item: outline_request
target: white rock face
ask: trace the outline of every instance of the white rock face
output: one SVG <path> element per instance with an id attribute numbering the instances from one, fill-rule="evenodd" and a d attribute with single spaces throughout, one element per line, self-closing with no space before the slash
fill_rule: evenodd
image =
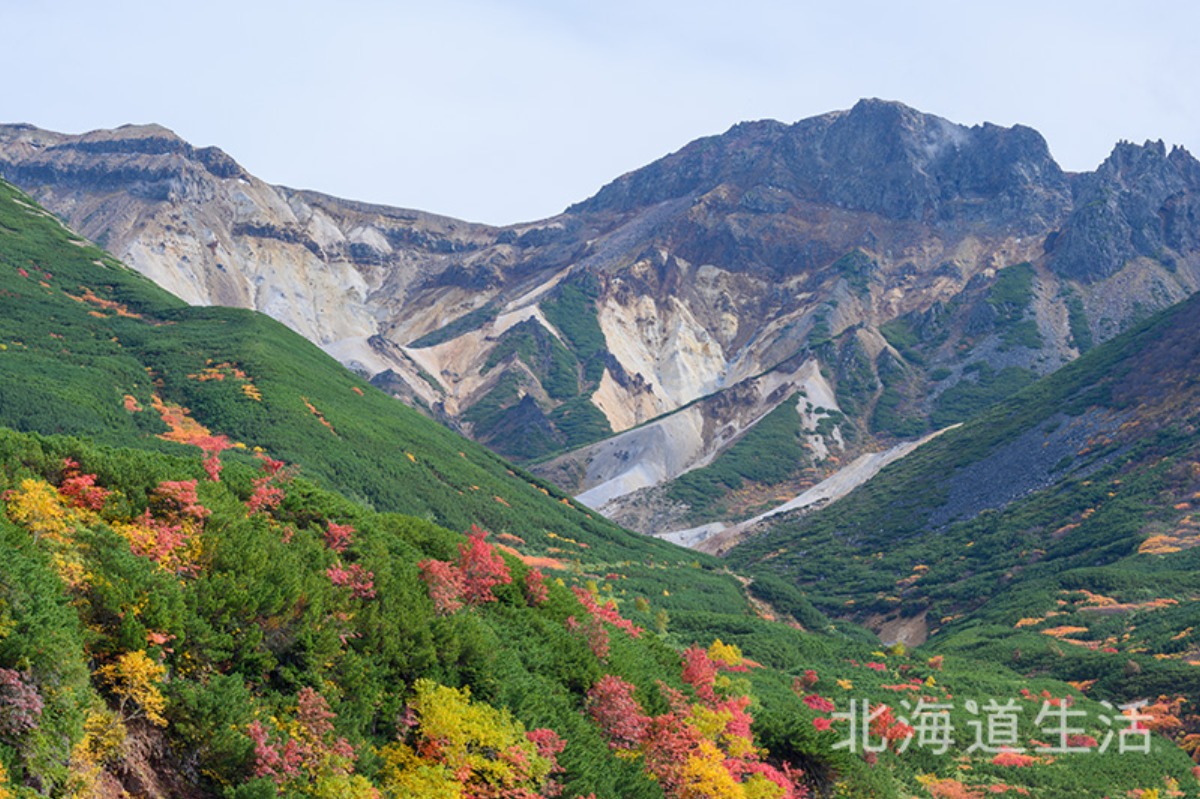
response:
<path id="1" fill-rule="evenodd" d="M 614 432 L 621 432 L 662 414 L 667 409 L 663 401 L 651 391 L 645 390 L 638 391 L 622 386 L 614 377 L 609 369 L 605 368 L 598 388 L 591 398 L 591 402 L 604 413 Z"/>
<path id="2" fill-rule="evenodd" d="M 688 529 L 656 534 L 659 538 L 688 547 L 718 554 L 734 544 L 739 536 L 764 520 L 780 514 L 826 504 L 843 497 L 873 477 L 886 466 L 906 456 L 920 446 L 946 431 L 941 430 L 914 441 L 904 442 L 884 451 L 863 454 L 816 485 L 792 499 L 747 520 L 734 524 L 716 522 Z"/>
<path id="3" fill-rule="evenodd" d="M 610 298 L 602 305 L 599 318 L 608 349 L 629 373 L 642 375 L 650 384 L 664 411 L 672 410 L 696 398 L 712 392 L 718 385 L 727 364 L 721 346 L 675 297 L 667 297 L 662 303 L 649 296 L 640 296 L 633 305 L 626 306 Z"/>
<path id="4" fill-rule="evenodd" d="M 644 425 L 575 451 L 552 461 L 547 468 L 554 468 L 567 462 L 578 463 L 586 470 L 577 499 L 602 512 L 612 502 L 635 491 L 661 484 L 709 463 L 715 456 L 776 407 L 784 399 L 799 391 L 802 395 L 796 409 L 802 416 L 803 429 L 815 431 L 820 417 L 838 409 L 832 391 L 815 360 L 808 360 L 793 371 L 776 370 L 738 385 L 738 403 L 730 407 L 714 407 L 720 403 L 701 401 Z M 824 439 L 814 434 L 809 441 L 824 447 Z"/>

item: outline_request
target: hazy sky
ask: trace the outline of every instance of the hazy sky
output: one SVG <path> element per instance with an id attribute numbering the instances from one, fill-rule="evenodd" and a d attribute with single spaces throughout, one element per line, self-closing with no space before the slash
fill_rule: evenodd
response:
<path id="1" fill-rule="evenodd" d="M 774 118 L 788 122 L 851 105 L 862 96 L 890 98 L 961 123 L 1027 124 L 1041 131 L 1064 169 L 1091 170 L 1119 139 L 1161 139 L 1200 152 L 1200 2 L 1024 2 L 799 2 L 655 0 L 405 0 L 142 2 L 130 0 L 0 0 L 0 25 L 9 72 L 0 85 L 0 119 L 74 133 L 131 122 L 161 122 L 196 145 L 217 145 L 266 181 L 493 223 L 526 221 L 555 214 L 622 173 L 745 119 Z"/>

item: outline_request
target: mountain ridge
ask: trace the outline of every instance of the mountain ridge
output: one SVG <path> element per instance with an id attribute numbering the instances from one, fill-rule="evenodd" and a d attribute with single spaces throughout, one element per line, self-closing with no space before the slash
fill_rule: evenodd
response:
<path id="1" fill-rule="evenodd" d="M 150 136 L 152 154 L 134 155 L 139 128 L 121 129 L 118 154 L 89 151 L 92 140 L 111 148 L 102 131 L 85 140 L 11 127 L 0 130 L 0 173 L 22 178 L 35 197 L 187 300 L 258 308 L 304 334 L 334 356 L 436 418 L 507 455 L 531 462 L 555 455 L 583 464 L 604 441 L 707 397 L 706 408 L 732 401 L 736 387 L 795 360 L 819 363 L 836 393 L 833 428 L 798 421 L 812 461 L 767 491 L 800 490 L 852 458 L 949 423 L 1048 372 L 1148 313 L 1182 299 L 1200 286 L 1200 165 L 1183 149 L 1121 144 L 1095 173 L 1067 174 L 1056 166 L 1041 135 L 1024 127 L 961 126 L 896 103 L 865 99 L 852 108 L 795 123 L 745 122 L 622 176 L 555 218 L 499 228 L 277 187 L 243 176 L 219 178 L 199 161 L 170 177 L 186 145 Z M 603 506 L 627 523 L 681 527 L 738 514 L 736 497 L 703 511 L 679 500 L 678 479 L 718 459 L 762 414 L 746 412 L 728 425 L 706 415 L 698 453 L 620 500 L 632 510 Z M 622 476 L 611 472 L 562 484 L 579 493 Z"/>

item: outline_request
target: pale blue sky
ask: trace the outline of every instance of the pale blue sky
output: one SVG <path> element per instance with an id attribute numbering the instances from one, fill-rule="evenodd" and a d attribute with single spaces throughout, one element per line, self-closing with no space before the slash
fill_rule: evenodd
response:
<path id="1" fill-rule="evenodd" d="M 526 221 L 555 214 L 622 173 L 745 119 L 775 118 L 788 122 L 851 105 L 864 95 L 897 100 L 961 123 L 1027 124 L 1043 132 L 1060 164 L 1071 170 L 1094 169 L 1118 139 L 1163 139 L 1200 152 L 1200 3 L 1177 2 L 809 2 L 604 0 L 432 0 L 422 3 L 384 0 L 151 2 L 128 0 L 0 0 L 0 31 L 10 72 L 0 86 L 0 119 L 71 132 L 151 120 L 166 125 L 197 145 L 217 145 L 266 181 L 493 223 Z"/>

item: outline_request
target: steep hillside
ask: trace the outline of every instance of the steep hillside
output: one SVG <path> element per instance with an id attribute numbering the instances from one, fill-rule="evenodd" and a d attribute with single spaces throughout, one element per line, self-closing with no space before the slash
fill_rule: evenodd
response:
<path id="1" fill-rule="evenodd" d="M 971 752 L 969 735 L 932 747 L 916 738 L 921 718 L 891 692 L 912 691 L 934 702 L 963 697 L 1051 697 L 1088 713 L 1087 736 L 1102 739 L 1105 709 L 1054 680 L 1023 681 L 1000 663 L 887 651 L 851 626 L 840 631 L 786 584 L 767 576 L 750 585 L 715 562 L 598 520 L 344 371 L 293 332 L 247 311 L 189 308 L 80 239 L 6 184 L 0 184 L 0 760 L 0 795 L 20 797 L 390 797 L 580 797 L 782 799 L 1004 793 L 1081 799 L 1109 791 L 1193 789 L 1187 755 L 1158 735 L 1137 758 L 1092 746 L 1081 754 Z M 851 702 L 868 700 L 879 713 L 870 752 L 839 750 Z M 464 536 L 392 508 L 414 509 L 446 524 L 491 526 Z M 969 730 L 970 708 L 954 709 L 955 727 Z M 1026 747 L 1045 735 L 1030 725 L 1017 740 Z"/>
<path id="2" fill-rule="evenodd" d="M 1194 637 L 1200 594 L 1200 433 L 1200 393 L 1195 376 L 1200 372 L 1200 299 L 1192 298 L 1144 323 L 891 466 L 844 501 L 813 513 L 772 518 L 728 554 L 738 567 L 782 576 L 826 613 L 867 624 L 887 638 L 929 643 L 936 650 L 1004 660 L 1026 674 L 1048 674 L 1090 686 L 1097 695 L 1122 701 L 1183 696 L 1193 709 L 1200 700 L 1200 642 Z M 1177 736 L 1200 733 L 1200 719 L 1184 708 Z"/>
<path id="3" fill-rule="evenodd" d="M 1068 176 L 1057 167 L 1040 135 L 1026 127 L 963 126 L 893 103 L 866 99 L 849 109 L 787 125 L 770 121 L 741 124 L 613 181 L 595 196 L 548 220 L 500 229 L 265 185 L 214 148 L 197 149 L 162 128 L 144 125 L 69 137 L 18 125 L 0 129 L 0 171 L 94 240 L 189 301 L 255 307 L 284 322 L 383 387 L 509 457 L 550 463 L 537 469 L 573 493 L 589 495 L 607 513 L 648 532 L 754 514 L 767 500 L 796 494 L 855 456 L 966 418 L 1196 288 L 1200 274 L 1196 227 L 1200 165 L 1182 149 L 1121 144 L 1095 173 Z M 830 402 L 795 402 L 784 446 L 804 451 L 793 467 L 759 474 L 725 452 L 792 395 L 829 389 Z M 687 452 L 664 463 L 642 425 L 678 427 L 686 407 Z M 672 481 L 691 470 L 715 466 L 722 479 Z M 695 481 L 718 488 L 697 505 Z M 633 439 L 601 441 L 632 430 Z"/>
<path id="4" fill-rule="evenodd" d="M 390 398 L 347 371 L 307 341 L 260 314 L 234 309 L 189 307 L 63 228 L 48 214 L 27 204 L 12 187 L 0 185 L 0 233 L 7 235 L 0 278 L 6 312 L 0 320 L 0 421 L 19 430 L 89 436 L 99 442 L 140 446 L 179 454 L 221 451 L 224 458 L 254 459 L 247 453 L 258 448 L 289 462 L 303 464 L 303 474 L 380 509 L 406 512 L 458 530 L 477 522 L 499 532 L 517 527 L 539 539 L 552 532 L 600 546 L 613 542 L 612 556 L 646 555 L 656 550 L 519 473 L 484 448 L 467 441 Z"/>

